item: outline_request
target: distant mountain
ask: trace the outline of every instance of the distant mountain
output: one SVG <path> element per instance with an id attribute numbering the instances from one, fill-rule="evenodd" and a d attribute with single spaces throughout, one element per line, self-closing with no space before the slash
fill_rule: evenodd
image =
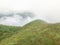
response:
<path id="1" fill-rule="evenodd" d="M 22 27 L 8 26 L 0 25 L 0 45 L 60 45 L 60 23 L 54 24 L 48 24 L 45 22 L 41 20 L 36 20 L 34 21 L 33 21 L 29 23 Z"/>

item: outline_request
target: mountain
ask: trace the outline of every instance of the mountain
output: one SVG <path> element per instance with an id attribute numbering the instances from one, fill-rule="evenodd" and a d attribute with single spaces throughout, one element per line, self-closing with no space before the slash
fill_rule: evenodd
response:
<path id="1" fill-rule="evenodd" d="M 0 39 L 0 45 L 60 45 L 60 23 L 54 24 L 48 24 L 45 22 L 41 20 L 36 20 L 34 21 L 33 21 L 29 23 L 22 27 L 6 26 L 2 25 L 0 27 L 0 37 L 1 41 Z M 8 35 L 8 36 L 7 37 L 7 35 Z M 4 38 L 1 38 L 2 37 Z"/>

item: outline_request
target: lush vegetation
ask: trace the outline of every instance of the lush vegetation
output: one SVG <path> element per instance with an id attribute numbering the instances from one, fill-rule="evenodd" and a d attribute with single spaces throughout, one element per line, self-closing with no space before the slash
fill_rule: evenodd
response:
<path id="1" fill-rule="evenodd" d="M 17 31 L 21 29 L 20 27 L 10 26 L 8 26 L 0 25 L 0 41 L 8 37 L 12 36 L 12 34 L 17 33 Z"/>
<path id="2" fill-rule="evenodd" d="M 45 21 L 41 21 L 37 20 L 35 21 L 34 21 L 22 27 L 18 27 L 8 26 L 0 25 L 0 45 L 60 45 L 60 24 L 59 23 L 55 24 L 48 24 L 43 22 Z"/>

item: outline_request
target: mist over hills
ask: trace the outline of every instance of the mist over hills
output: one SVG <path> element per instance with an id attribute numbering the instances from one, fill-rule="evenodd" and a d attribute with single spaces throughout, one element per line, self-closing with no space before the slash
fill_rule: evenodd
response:
<path id="1" fill-rule="evenodd" d="M 21 12 L 23 13 L 17 12 L 11 12 L 7 13 L 0 13 L 0 24 L 6 25 L 17 26 L 22 26 L 31 21 L 34 20 L 35 15 L 33 13 L 29 12 Z"/>
<path id="2" fill-rule="evenodd" d="M 15 11 L 9 11 L 7 12 L 0 12 L 0 24 L 12 26 L 23 26 L 30 22 L 34 21 L 35 20 L 42 20 L 48 23 L 59 23 L 59 21 L 55 21 L 53 16 L 53 19 L 52 17 L 48 17 L 40 15 L 37 14 L 29 11 L 23 11 L 21 12 L 17 11 L 13 12 Z"/>

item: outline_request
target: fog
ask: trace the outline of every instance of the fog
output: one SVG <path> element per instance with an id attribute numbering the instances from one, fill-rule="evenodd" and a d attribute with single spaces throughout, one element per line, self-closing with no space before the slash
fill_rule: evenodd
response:
<path id="1" fill-rule="evenodd" d="M 4 13 L 0 14 L 0 24 L 13 26 L 23 26 L 28 23 L 34 20 L 35 20 L 35 15 L 33 13 L 29 12 L 25 12 L 19 13 L 20 12 L 15 13 L 17 12 L 13 12 L 11 13 Z"/>
<path id="2" fill-rule="evenodd" d="M 24 25 L 24 24 L 27 24 L 28 22 L 31 22 L 32 20 L 39 19 L 43 20 L 49 23 L 60 23 L 60 0 L 0 0 L 0 15 L 3 15 L 3 18 L 0 18 L 0 24 L 6 24 L 6 25 Z M 34 14 L 34 16 L 32 17 L 32 16 L 26 16 L 26 15 L 21 16 L 21 15 L 19 16 L 20 15 L 12 14 L 13 16 L 12 17 L 11 16 L 6 16 L 6 15 L 9 15 L 9 13 L 15 12 L 14 13 L 20 12 L 21 14 L 22 12 L 30 12 Z M 7 19 L 7 20 L 4 20 L 4 19 Z M 25 17 L 24 19 L 23 17 Z M 10 15 L 12 15 L 10 14 Z M 4 15 L 5 15 L 5 16 Z"/>

